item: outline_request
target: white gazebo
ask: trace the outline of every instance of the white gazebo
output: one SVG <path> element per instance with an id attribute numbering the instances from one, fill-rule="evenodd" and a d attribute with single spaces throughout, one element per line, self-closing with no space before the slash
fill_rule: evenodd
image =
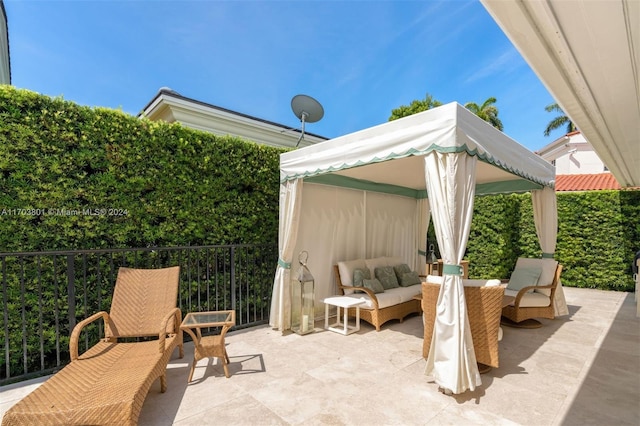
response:
<path id="1" fill-rule="evenodd" d="M 467 245 L 475 195 L 532 191 L 536 228 L 544 257 L 552 257 L 555 250 L 557 227 L 556 197 L 553 189 L 555 173 L 554 167 L 458 104 L 450 104 L 281 155 L 279 245 L 279 261 L 274 281 L 270 325 L 282 331 L 289 329 L 291 304 L 290 282 L 298 252 L 305 250 L 309 253 L 308 266 L 315 278 L 317 301 L 336 293 L 332 265 L 343 260 L 384 256 L 401 256 L 413 269 L 423 272 L 426 266 L 425 249 L 429 218 L 433 217 L 438 243 L 444 263 L 444 281 L 439 298 L 434 338 L 427 365 L 434 367 L 429 372 L 441 387 L 459 394 L 480 384 L 464 300 L 461 261 Z M 567 314 L 561 287 L 556 302 L 557 315 Z M 321 314 L 322 304 L 316 303 L 317 314 Z"/>

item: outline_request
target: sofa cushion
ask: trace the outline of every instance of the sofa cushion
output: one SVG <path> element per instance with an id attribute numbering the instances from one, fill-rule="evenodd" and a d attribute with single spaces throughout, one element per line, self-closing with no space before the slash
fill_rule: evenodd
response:
<path id="1" fill-rule="evenodd" d="M 338 262 L 338 267 L 342 284 L 346 286 L 353 286 L 353 281 L 354 273 L 355 269 L 367 269 L 364 259 L 354 259 L 356 260 Z M 354 290 L 344 290 L 345 295 L 352 294 Z"/>
<path id="2" fill-rule="evenodd" d="M 539 266 L 534 268 L 534 266 L 530 267 L 517 266 L 512 273 L 508 283 L 507 288 L 511 290 L 518 291 L 525 287 L 532 286 L 537 286 L 542 270 Z"/>
<path id="3" fill-rule="evenodd" d="M 381 267 L 390 266 L 389 263 L 389 258 L 385 257 L 379 257 L 377 258 L 365 259 L 365 263 L 371 272 L 373 277 L 376 268 Z"/>
<path id="4" fill-rule="evenodd" d="M 550 305 L 550 297 L 538 292 L 526 292 L 520 301 L 520 307 L 546 307 Z M 504 294 L 507 296 L 511 296 L 516 297 L 519 291 L 511 290 L 507 288 Z"/>
<path id="5" fill-rule="evenodd" d="M 422 294 L 422 285 L 414 285 L 412 286 L 394 288 L 396 289 L 387 290 L 387 292 L 399 296 L 401 302 L 405 302 L 411 300 L 414 296 Z"/>
<path id="6" fill-rule="evenodd" d="M 401 297 L 399 292 L 393 291 L 385 291 L 385 292 L 376 294 L 376 298 L 378 302 L 378 306 L 380 309 L 396 305 L 401 303 Z M 362 309 L 373 309 L 373 304 L 370 297 L 367 295 L 362 295 L 360 294 L 356 295 L 354 294 L 349 296 L 355 298 L 364 302 L 364 304 L 359 306 Z"/>
<path id="7" fill-rule="evenodd" d="M 377 294 L 379 293 L 383 293 L 385 290 L 379 280 L 374 278 L 375 279 L 365 279 L 362 281 L 363 287 L 367 288 L 371 290 L 375 293 Z"/>
<path id="8" fill-rule="evenodd" d="M 375 276 L 381 283 L 385 290 L 400 287 L 395 273 L 392 266 L 385 266 L 383 267 L 377 267 L 375 270 Z"/>
<path id="9" fill-rule="evenodd" d="M 387 257 L 387 266 L 394 266 L 404 264 L 406 263 L 406 261 L 399 257 Z"/>

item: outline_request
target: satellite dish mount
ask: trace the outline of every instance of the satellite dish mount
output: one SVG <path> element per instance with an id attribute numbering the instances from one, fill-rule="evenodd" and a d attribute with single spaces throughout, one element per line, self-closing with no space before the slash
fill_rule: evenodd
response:
<path id="1" fill-rule="evenodd" d="M 313 123 L 319 121 L 324 116 L 324 110 L 321 104 L 310 96 L 300 94 L 293 97 L 291 102 L 291 106 L 294 113 L 301 121 L 301 134 L 295 146 L 298 147 L 301 141 L 304 137 L 305 129 L 305 122 Z"/>

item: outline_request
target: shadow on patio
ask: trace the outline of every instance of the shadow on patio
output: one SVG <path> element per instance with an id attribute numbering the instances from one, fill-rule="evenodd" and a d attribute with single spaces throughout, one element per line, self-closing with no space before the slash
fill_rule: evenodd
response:
<path id="1" fill-rule="evenodd" d="M 316 332 L 305 336 L 290 334 L 283 336 L 266 325 L 229 333 L 227 339 L 231 377 L 227 379 L 218 360 L 201 360 L 190 384 L 186 383 L 194 348 L 190 343 L 185 346 L 185 359 L 172 358 L 168 371 L 168 392 L 161 395 L 158 382 L 151 389 L 140 416 L 140 424 L 161 425 L 239 424 L 243 425 L 312 424 L 320 425 L 425 424 L 516 424 L 529 425 L 584 424 L 637 424 L 640 412 L 637 396 L 640 391 L 640 319 L 635 317 L 635 305 L 631 294 L 582 289 L 564 288 L 571 315 L 554 320 L 543 320 L 544 327 L 534 330 L 504 328 L 504 336 L 500 344 L 500 367 L 482 376 L 483 384 L 475 391 L 452 397 L 438 393 L 436 384 L 423 375 L 425 363 L 421 356 L 422 321 L 420 316 L 410 316 L 402 323 L 395 321 L 386 324 L 379 333 L 364 322 L 359 333 L 346 336 L 322 330 L 323 321 L 316 322 Z M 2 413 L 30 388 L 27 383 L 3 388 L 0 409 Z"/>

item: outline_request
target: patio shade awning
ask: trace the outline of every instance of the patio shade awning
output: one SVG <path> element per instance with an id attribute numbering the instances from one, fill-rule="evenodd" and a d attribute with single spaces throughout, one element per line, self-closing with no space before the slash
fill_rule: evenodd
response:
<path id="1" fill-rule="evenodd" d="M 640 78 L 638 69 L 640 65 L 640 0 L 584 1 L 523 0 L 517 1 L 481 0 L 484 6 L 532 68 L 570 119 L 580 130 L 605 164 L 623 187 L 640 187 Z"/>

